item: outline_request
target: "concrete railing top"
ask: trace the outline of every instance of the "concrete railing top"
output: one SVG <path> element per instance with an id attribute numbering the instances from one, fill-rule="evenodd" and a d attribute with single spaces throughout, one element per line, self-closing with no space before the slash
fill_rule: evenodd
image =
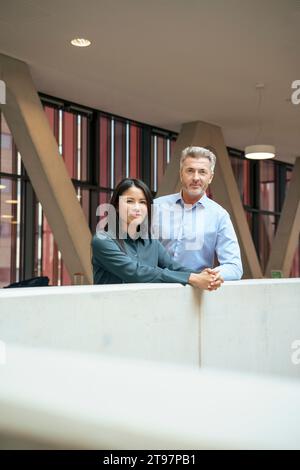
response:
<path id="1" fill-rule="evenodd" d="M 0 289 L 0 302 L 2 298 L 18 296 L 17 297 L 29 296 L 67 294 L 71 295 L 98 292 L 108 292 L 127 291 L 129 292 L 168 289 L 176 290 L 179 288 L 193 289 L 191 286 L 183 286 L 180 284 L 170 284 L 158 283 L 138 284 L 99 285 L 67 286 L 55 286 L 28 288 L 20 288 Z M 294 284 L 300 287 L 300 278 L 286 278 L 282 279 L 251 279 L 236 281 L 226 281 L 218 291 L 212 294 L 222 295 L 222 293 L 226 288 L 234 286 L 237 290 L 239 287 L 252 286 L 281 286 Z M 213 293 L 204 292 L 207 296 Z M 201 292 L 200 290 L 194 289 L 196 292 Z"/>

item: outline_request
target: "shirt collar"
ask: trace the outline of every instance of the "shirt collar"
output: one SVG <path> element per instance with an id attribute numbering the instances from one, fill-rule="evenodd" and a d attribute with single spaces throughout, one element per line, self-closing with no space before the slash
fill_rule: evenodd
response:
<path id="1" fill-rule="evenodd" d="M 138 243 L 140 240 L 144 245 L 145 241 L 144 238 L 142 238 L 140 231 L 138 235 L 136 238 L 131 238 L 128 233 L 125 232 L 125 234 L 120 228 L 120 234 L 119 232 L 120 239 L 123 239 L 126 244 L 126 242 L 133 243 Z"/>
<path id="2" fill-rule="evenodd" d="M 207 206 L 208 198 L 206 194 L 206 192 L 194 205 L 194 206 L 201 205 L 204 207 L 206 207 Z M 182 191 L 178 192 L 180 193 L 175 194 L 175 202 L 177 203 L 179 202 L 182 206 L 184 203 L 182 196 Z"/>
<path id="3" fill-rule="evenodd" d="M 139 236 L 136 238 L 131 238 L 128 234 L 127 237 L 125 240 L 130 242 L 131 243 L 136 243 L 143 242 L 141 243 L 145 244 L 145 239 L 140 236 Z"/>

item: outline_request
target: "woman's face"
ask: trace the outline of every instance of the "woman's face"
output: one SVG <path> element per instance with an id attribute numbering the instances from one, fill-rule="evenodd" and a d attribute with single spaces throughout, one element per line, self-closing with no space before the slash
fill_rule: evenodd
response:
<path id="1" fill-rule="evenodd" d="M 129 224 L 137 226 L 143 222 L 147 215 L 147 201 L 144 192 L 140 189 L 134 186 L 132 186 L 122 194 L 119 199 L 119 216 L 122 222 L 126 224 L 127 228 Z"/>

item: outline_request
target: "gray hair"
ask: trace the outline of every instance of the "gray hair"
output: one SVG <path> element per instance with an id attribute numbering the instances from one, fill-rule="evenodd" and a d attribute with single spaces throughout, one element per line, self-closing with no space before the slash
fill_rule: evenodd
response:
<path id="1" fill-rule="evenodd" d="M 211 170 L 213 174 L 216 162 L 216 157 L 214 153 L 204 147 L 190 146 L 191 147 L 187 147 L 182 151 L 181 155 L 180 164 L 180 169 L 182 169 L 184 161 L 189 157 L 196 158 L 207 158 L 210 162 Z"/>

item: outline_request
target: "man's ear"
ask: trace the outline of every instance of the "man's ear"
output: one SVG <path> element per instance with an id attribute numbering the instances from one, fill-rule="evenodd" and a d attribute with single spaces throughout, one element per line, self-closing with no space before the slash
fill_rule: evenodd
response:
<path id="1" fill-rule="evenodd" d="M 212 173 L 212 175 L 210 179 L 209 183 L 210 185 L 212 181 L 214 176 L 214 173 Z"/>

